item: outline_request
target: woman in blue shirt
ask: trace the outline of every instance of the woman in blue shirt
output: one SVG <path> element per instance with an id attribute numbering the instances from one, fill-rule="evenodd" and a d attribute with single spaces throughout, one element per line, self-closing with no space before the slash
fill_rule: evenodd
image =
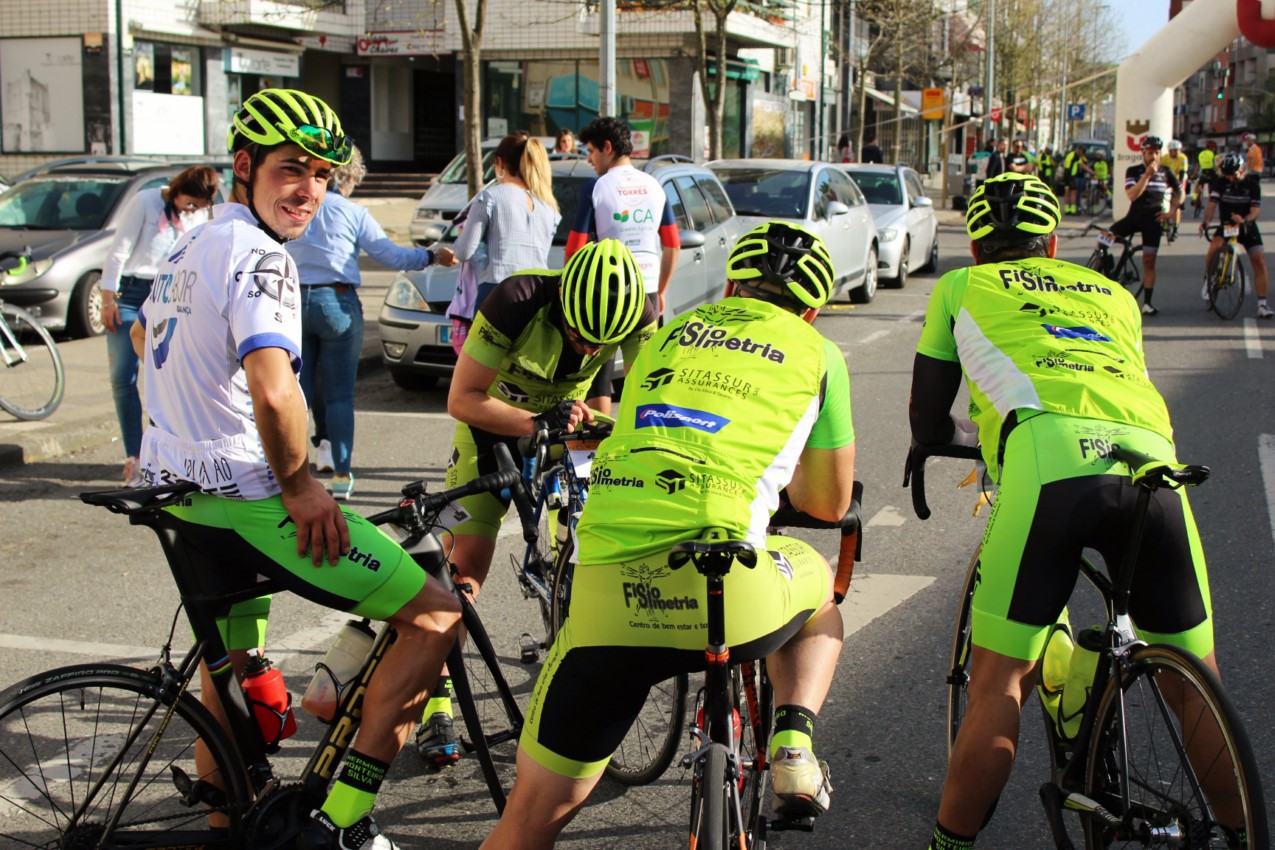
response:
<path id="1" fill-rule="evenodd" d="M 361 250 L 389 269 L 418 270 L 432 263 L 451 266 L 455 261 L 449 249 L 430 250 L 397 246 L 364 207 L 346 199 L 367 173 L 361 153 L 355 147 L 352 161 L 334 172 L 337 192 L 329 192 L 303 236 L 286 246 L 297 265 L 301 288 L 302 310 L 302 390 L 315 415 L 320 471 L 334 471 L 330 489 L 336 499 L 349 499 L 354 489 L 351 460 L 354 437 L 354 389 L 363 336 L 363 310 L 357 291 L 362 281 L 357 262 Z M 326 465 L 325 448 L 330 452 L 330 468 Z"/>

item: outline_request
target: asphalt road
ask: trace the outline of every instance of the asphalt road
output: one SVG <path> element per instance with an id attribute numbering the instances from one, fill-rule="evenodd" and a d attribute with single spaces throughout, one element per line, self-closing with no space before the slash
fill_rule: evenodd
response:
<path id="1" fill-rule="evenodd" d="M 944 768 L 944 675 L 957 589 L 986 519 L 971 519 L 972 496 L 954 487 L 969 469 L 958 462 L 941 462 L 929 473 L 933 519 L 919 522 L 900 483 L 908 439 L 906 412 L 912 358 L 934 275 L 916 275 L 903 291 L 883 290 L 871 306 L 834 305 L 820 316 L 817 327 L 845 351 L 852 378 L 859 478 L 866 483 L 864 557 L 844 611 L 848 635 L 832 693 L 820 717 L 815 748 L 832 765 L 833 807 L 810 835 L 776 836 L 779 848 L 924 848 L 937 810 Z M 1275 796 L 1275 682 L 1269 674 L 1275 485 L 1275 409 L 1270 396 L 1275 369 L 1275 324 L 1254 322 L 1252 301 L 1239 319 L 1225 323 L 1204 310 L 1198 295 L 1204 242 L 1187 236 L 1163 252 L 1157 317 L 1146 320 L 1145 335 L 1151 375 L 1169 402 L 1182 460 L 1211 465 L 1215 476 L 1191 496 L 1210 563 L 1219 656 L 1234 700 L 1246 720 L 1269 793 Z M 140 664 L 167 636 L 177 600 L 158 547 L 147 531 L 75 500 L 77 491 L 114 485 L 119 469 L 118 450 L 109 446 L 53 462 L 0 470 L 0 501 L 7 503 L 6 533 L 0 547 L 0 684 L 50 667 L 122 656 Z M 396 389 L 383 371 L 361 380 L 358 399 L 354 509 L 368 514 L 391 505 L 400 485 L 417 477 L 441 483 L 453 426 L 445 411 L 445 389 L 415 395 Z M 442 773 L 427 773 L 407 750 L 397 759 L 379 805 L 378 821 L 403 848 L 475 848 L 494 824 L 494 812 L 472 760 Z M 663 848 L 684 845 L 689 793 L 685 774 L 675 766 L 653 786 L 630 790 L 606 783 L 560 842 L 564 848 Z M 1022 755 L 996 817 L 980 839 L 980 848 L 1043 847 L 1049 840 L 1036 795 L 1048 764 L 1034 700 L 1025 716 Z M 299 694 L 342 618 L 288 595 L 276 598 L 269 646 Z M 536 670 L 517 663 L 517 635 L 538 626 L 535 604 L 520 597 L 507 567 L 515 537 L 505 536 L 480 606 L 518 690 L 527 693 Z M 968 261 L 967 243 L 957 231 L 943 232 L 941 272 Z M 1065 240 L 1059 255 L 1082 263 L 1092 244 L 1088 237 Z M 810 536 L 829 556 L 836 553 L 833 535 Z M 277 760 L 282 775 L 296 775 L 299 758 Z M 314 740 L 315 724 L 303 719 L 300 741 Z"/>

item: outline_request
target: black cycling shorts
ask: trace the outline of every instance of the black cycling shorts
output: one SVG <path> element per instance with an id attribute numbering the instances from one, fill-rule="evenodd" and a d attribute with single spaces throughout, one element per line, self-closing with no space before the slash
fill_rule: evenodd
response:
<path id="1" fill-rule="evenodd" d="M 1163 231 L 1161 223 L 1157 220 L 1155 212 L 1131 211 L 1126 217 L 1114 223 L 1110 230 L 1114 234 L 1123 237 L 1136 233 L 1141 233 L 1144 252 L 1153 253 L 1158 249 Z"/>

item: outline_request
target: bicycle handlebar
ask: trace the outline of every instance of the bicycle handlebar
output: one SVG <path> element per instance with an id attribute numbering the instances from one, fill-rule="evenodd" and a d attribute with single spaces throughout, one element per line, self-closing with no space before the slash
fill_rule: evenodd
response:
<path id="1" fill-rule="evenodd" d="M 855 480 L 852 489 L 852 501 L 849 509 L 841 519 L 834 521 L 821 520 L 802 512 L 785 501 L 771 518 L 769 525 L 771 529 L 793 527 L 824 529 L 840 528 L 841 538 L 833 586 L 834 601 L 839 605 L 844 599 L 852 579 L 854 564 L 862 559 L 861 510 L 861 501 L 864 487 L 862 482 Z"/>
<path id="2" fill-rule="evenodd" d="M 913 442 L 906 459 L 904 477 L 902 486 L 906 488 L 911 487 L 914 512 L 922 520 L 927 520 L 932 514 L 926 502 L 924 484 L 924 474 L 926 461 L 931 457 L 946 457 L 979 460 L 982 456 L 979 447 L 950 444 L 932 445 L 921 445 Z"/>

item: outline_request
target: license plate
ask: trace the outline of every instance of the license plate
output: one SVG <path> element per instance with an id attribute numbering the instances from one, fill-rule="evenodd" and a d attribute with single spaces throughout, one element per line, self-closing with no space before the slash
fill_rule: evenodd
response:
<path id="1" fill-rule="evenodd" d="M 1098 244 L 1107 247 L 1111 247 L 1114 243 L 1114 239 L 1113 235 L 1106 233 L 1101 233 L 1097 238 Z"/>
<path id="2" fill-rule="evenodd" d="M 441 324 L 436 327 L 436 333 L 438 344 L 450 345 L 452 338 L 452 328 L 450 324 L 445 325 Z"/>
<path id="3" fill-rule="evenodd" d="M 1238 225 L 1231 224 L 1233 225 L 1225 225 L 1223 228 L 1223 236 L 1228 239 L 1238 237 L 1240 229 Z"/>

